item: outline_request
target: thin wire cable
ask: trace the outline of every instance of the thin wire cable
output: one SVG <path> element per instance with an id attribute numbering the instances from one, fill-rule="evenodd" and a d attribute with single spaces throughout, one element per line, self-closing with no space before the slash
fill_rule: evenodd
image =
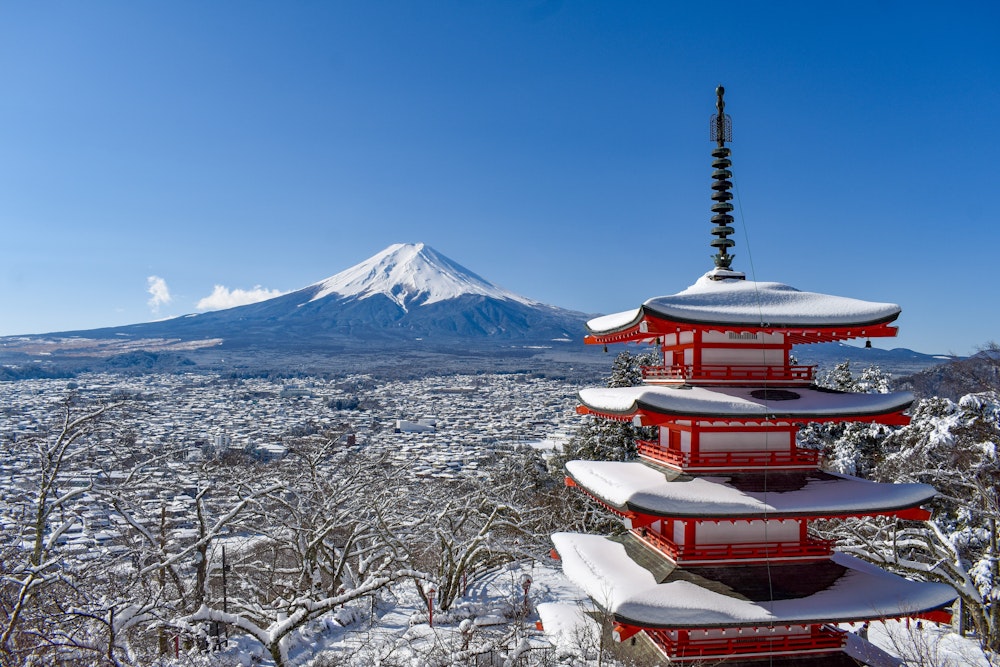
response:
<path id="1" fill-rule="evenodd" d="M 761 298 L 749 239 L 749 235 L 739 189 L 734 183 L 733 188 L 736 198 L 738 213 L 743 234 L 751 277 L 754 287 L 755 300 L 758 312 L 758 320 L 763 330 L 765 324 Z M 768 492 L 768 468 L 765 463 L 763 474 L 763 532 L 765 545 L 769 545 L 767 500 Z M 774 597 L 773 580 L 770 558 L 764 559 L 767 575 L 769 599 L 773 610 Z M 764 392 L 763 404 L 766 414 L 770 412 L 768 393 L 769 383 L 766 372 L 763 380 Z M 762 329 L 760 347 L 762 366 L 767 367 L 767 353 L 764 341 L 765 333 Z M 768 433 L 765 426 L 764 435 L 765 451 L 769 453 L 768 440 Z M 770 655 L 769 664 L 773 665 L 774 656 Z M 770 626 L 773 632 L 773 621 Z"/>

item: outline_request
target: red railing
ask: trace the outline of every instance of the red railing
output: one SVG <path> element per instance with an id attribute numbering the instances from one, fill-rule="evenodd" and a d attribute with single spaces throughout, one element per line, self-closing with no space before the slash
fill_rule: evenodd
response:
<path id="1" fill-rule="evenodd" d="M 689 565 L 700 562 L 821 559 L 827 557 L 832 553 L 835 541 L 807 537 L 803 542 L 762 542 L 758 543 L 678 545 L 657 532 L 642 528 L 632 531 L 635 536 L 663 553 L 678 564 Z"/>
<path id="2" fill-rule="evenodd" d="M 706 381 L 750 383 L 773 382 L 808 383 L 813 381 L 815 366 L 761 366 L 715 365 L 692 366 L 688 365 L 672 365 L 670 366 L 642 366 L 641 370 L 644 379 L 650 382 Z"/>
<path id="3" fill-rule="evenodd" d="M 761 627 L 754 635 L 728 638 L 712 637 L 699 638 L 691 636 L 703 633 L 699 630 L 684 631 L 645 630 L 646 634 L 674 661 L 687 661 L 718 657 L 782 655 L 833 651 L 841 649 L 846 642 L 846 632 L 827 626 L 814 626 L 809 634 L 763 634 L 768 631 Z"/>
<path id="4" fill-rule="evenodd" d="M 786 467 L 800 467 L 809 468 L 818 466 L 820 453 L 815 450 L 800 449 L 764 451 L 744 451 L 702 452 L 695 454 L 662 447 L 655 442 L 640 440 L 636 442 L 638 454 L 683 470 L 702 468 Z"/>

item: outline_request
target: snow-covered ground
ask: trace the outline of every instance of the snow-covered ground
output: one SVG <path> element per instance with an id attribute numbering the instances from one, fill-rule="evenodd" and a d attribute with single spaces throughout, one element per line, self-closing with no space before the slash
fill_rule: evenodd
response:
<path id="1" fill-rule="evenodd" d="M 425 667 L 433 665 L 503 665 L 509 657 L 522 656 L 525 666 L 562 664 L 584 667 L 596 666 L 600 637 L 595 621 L 585 613 L 594 609 L 587 595 L 564 576 L 557 563 L 516 563 L 495 570 L 470 584 L 468 592 L 448 613 L 437 611 L 430 626 L 427 609 L 413 584 L 398 585 L 383 595 L 340 610 L 313 624 L 299 636 L 291 655 L 294 664 L 304 667 L 348 666 Z M 974 638 L 962 638 L 949 627 L 930 623 L 891 622 L 870 624 L 867 640 L 878 649 L 865 648 L 859 638 L 850 642 L 852 654 L 863 655 L 876 667 L 996 667 L 980 649 Z M 194 652 L 166 662 L 169 667 L 200 665 L 206 667 L 268 667 L 274 664 L 259 644 L 247 637 L 232 637 L 226 648 L 210 655 Z M 532 579 L 525 607 L 523 584 L 526 576 Z M 860 633 L 863 626 L 846 624 L 841 627 Z M 545 620 L 545 632 L 537 631 L 537 621 Z M 605 657 L 601 664 L 615 665 Z"/>
<path id="2" fill-rule="evenodd" d="M 902 659 L 886 664 L 895 667 L 902 665 L 909 667 L 996 667 L 996 658 L 992 661 L 985 655 L 974 638 L 960 636 L 951 627 L 928 623 L 888 621 L 884 623 L 875 623 L 870 626 L 868 633 L 869 641 L 886 652 Z"/>
<path id="3" fill-rule="evenodd" d="M 413 583 L 400 584 L 375 598 L 367 598 L 355 605 L 344 608 L 311 625 L 297 639 L 289 654 L 295 665 L 326 665 L 402 667 L 452 664 L 499 665 L 514 654 L 527 658 L 529 664 L 560 662 L 566 664 L 588 664 L 581 652 L 593 657 L 595 646 L 556 647 L 536 627 L 539 607 L 554 604 L 584 610 L 593 608 L 585 594 L 566 579 L 556 565 L 523 562 L 501 567 L 470 583 L 467 593 L 449 612 L 435 611 L 430 625 L 426 606 Z M 167 663 L 170 667 L 185 665 L 266 667 L 274 664 L 260 644 L 245 636 L 231 638 L 226 648 L 209 655 L 198 652 L 183 654 Z M 526 606 L 524 588 L 526 578 L 530 578 Z"/>

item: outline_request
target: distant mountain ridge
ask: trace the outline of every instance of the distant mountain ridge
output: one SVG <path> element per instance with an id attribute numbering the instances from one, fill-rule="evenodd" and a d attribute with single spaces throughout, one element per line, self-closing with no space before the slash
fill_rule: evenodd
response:
<path id="1" fill-rule="evenodd" d="M 79 360 L 98 358 L 131 368 L 153 367 L 172 372 L 190 367 L 190 358 L 219 369 L 235 366 L 358 368 L 413 366 L 417 359 L 431 369 L 501 368 L 501 355 L 513 369 L 524 359 L 546 349 L 566 367 L 590 365 L 602 368 L 611 361 L 598 350 L 582 345 L 586 320 L 593 316 L 534 301 L 494 284 L 424 244 L 394 244 L 366 260 L 307 287 L 259 302 L 212 312 L 191 314 L 156 322 L 0 339 L 0 362 L 22 364 L 40 360 L 78 367 L 87 363 Z M 864 349 L 843 344 L 795 346 L 794 355 L 803 363 L 828 368 L 848 358 L 859 369 L 876 363 L 899 378 L 943 362 L 948 358 L 903 350 Z M 462 363 L 452 367 L 444 358 L 464 358 Z"/>
<path id="2" fill-rule="evenodd" d="M 453 346 L 461 340 L 470 344 L 520 344 L 524 345 L 580 343 L 587 315 L 531 300 L 492 283 L 422 243 L 395 244 L 368 259 L 315 284 L 260 302 L 212 312 L 187 315 L 161 321 L 89 330 L 54 333 L 44 336 L 89 339 L 189 341 L 209 341 L 227 346 L 280 349 L 354 349 L 376 340 L 382 346 L 423 341 L 426 346 Z"/>
<path id="3" fill-rule="evenodd" d="M 963 395 L 994 390 L 1000 385 L 1000 348 L 994 343 L 990 343 L 970 357 L 954 359 L 948 363 L 927 368 L 901 379 L 900 386 L 914 392 L 918 397 L 939 396 L 958 401 Z"/>
<path id="4" fill-rule="evenodd" d="M 867 348 L 841 343 L 797 345 L 793 347 L 793 354 L 800 363 L 817 366 L 821 372 L 845 361 L 849 361 L 855 371 L 860 371 L 870 366 L 877 366 L 897 378 L 913 374 L 928 368 L 953 361 L 956 357 L 949 355 L 936 355 L 921 353 L 905 348 L 884 349 L 877 347 Z"/>

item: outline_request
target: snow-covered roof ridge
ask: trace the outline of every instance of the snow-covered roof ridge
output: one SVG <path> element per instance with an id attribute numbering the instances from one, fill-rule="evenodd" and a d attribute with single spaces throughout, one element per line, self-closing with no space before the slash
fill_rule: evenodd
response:
<path id="1" fill-rule="evenodd" d="M 745 491 L 728 484 L 729 476 L 699 476 L 680 483 L 667 482 L 664 473 L 639 462 L 576 461 L 566 463 L 566 470 L 576 482 L 599 498 L 616 507 L 658 516 L 681 517 L 757 517 L 832 516 L 894 511 L 916 507 L 932 499 L 937 493 L 932 486 L 918 483 L 898 484 L 874 482 L 846 475 L 827 473 L 809 478 L 800 489 L 784 492 L 766 491 Z"/>
<path id="2" fill-rule="evenodd" d="M 831 560 L 848 569 L 833 585 L 806 597 L 769 601 L 746 600 L 703 588 L 695 583 L 681 580 L 657 584 L 651 573 L 631 559 L 621 543 L 604 537 L 574 533 L 557 533 L 551 537 L 561 559 L 565 574 L 588 593 L 597 603 L 614 614 L 620 620 L 640 626 L 682 628 L 733 627 L 772 623 L 838 622 L 916 614 L 940 608 L 956 598 L 953 588 L 945 584 L 912 581 L 867 565 L 855 558 L 836 553 Z"/>
<path id="3" fill-rule="evenodd" d="M 578 395 L 583 405 L 594 411 L 630 416 L 642 410 L 665 415 L 746 418 L 776 417 L 819 418 L 842 416 L 846 418 L 888 414 L 906 409 L 916 398 L 908 391 L 877 394 L 838 392 L 810 387 L 796 387 L 793 392 L 798 398 L 775 400 L 755 397 L 752 393 L 761 389 L 752 387 L 714 387 L 643 385 L 631 387 L 597 387 L 581 389 Z"/>
<path id="4" fill-rule="evenodd" d="M 897 304 L 872 302 L 851 298 L 801 291 L 783 283 L 730 279 L 716 280 L 706 274 L 688 288 L 676 294 L 651 298 L 639 308 L 591 319 L 586 326 L 593 334 L 603 334 L 626 328 L 637 323 L 645 313 L 672 321 L 701 324 L 721 324 L 776 328 L 861 326 L 893 321 L 902 311 Z"/>
<path id="5" fill-rule="evenodd" d="M 532 300 L 495 285 L 422 243 L 408 244 L 399 243 L 392 245 L 368 259 L 312 286 L 318 288 L 310 301 L 314 301 L 332 295 L 365 299 L 380 293 L 405 309 L 412 303 L 428 304 L 468 295 L 479 295 L 531 305 L 541 305 Z"/>

